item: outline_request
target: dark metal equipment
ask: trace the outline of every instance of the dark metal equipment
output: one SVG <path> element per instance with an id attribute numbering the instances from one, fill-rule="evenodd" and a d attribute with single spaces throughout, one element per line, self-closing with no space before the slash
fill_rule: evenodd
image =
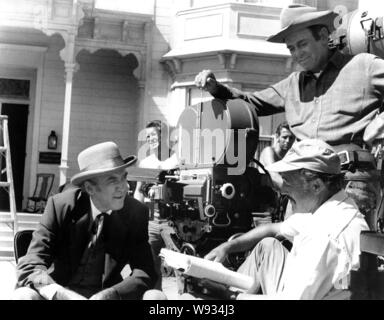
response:
<path id="1" fill-rule="evenodd" d="M 268 173 L 260 173 L 258 169 L 251 165 L 258 145 L 259 129 L 258 119 L 254 109 L 242 100 L 225 101 L 214 99 L 214 100 L 187 107 L 180 116 L 175 134 L 177 142 L 175 148 L 179 164 L 177 168 L 167 171 L 139 169 L 135 172 L 131 171 L 128 179 L 147 181 L 150 185 L 148 195 L 160 211 L 160 216 L 167 217 L 173 231 L 162 234 L 167 248 L 192 255 L 202 257 L 218 245 L 251 229 L 253 221 L 252 213 L 265 211 L 270 208 L 278 208 L 278 197 L 271 187 L 271 181 Z M 244 259 L 244 255 L 231 255 L 226 262 L 226 266 L 231 269 L 237 269 Z M 190 285 L 196 279 L 183 279 Z M 184 291 L 190 291 L 185 286 Z M 199 286 L 196 281 L 194 287 Z"/>
<path id="2" fill-rule="evenodd" d="M 334 46 L 343 51 L 350 54 L 355 55 L 359 53 L 371 53 L 383 58 L 384 56 L 384 42 L 383 21 L 383 17 L 379 11 L 360 9 L 348 13 L 342 16 L 340 20 L 340 25 L 331 36 L 331 42 Z"/>
<path id="3" fill-rule="evenodd" d="M 363 232 L 360 237 L 360 248 L 361 252 L 360 261 L 360 269 L 351 272 L 351 283 L 350 287 L 352 294 L 351 299 L 384 299 L 383 289 L 382 291 L 384 277 L 383 248 L 384 216 L 383 193 L 382 188 L 381 200 L 376 212 L 377 222 L 377 231 Z M 373 9 L 359 9 L 346 14 L 342 17 L 340 26 L 331 36 L 331 45 L 346 53 L 354 55 L 361 53 L 370 53 L 376 55 L 381 58 L 384 58 L 384 44 L 383 15 L 381 10 Z M 380 139 L 373 141 L 373 146 L 372 153 L 377 163 L 377 168 L 380 175 L 380 180 L 383 189 L 383 169 L 382 165 L 384 140 L 381 133 Z M 382 106 L 380 112 L 384 111 Z"/>
<path id="4" fill-rule="evenodd" d="M 248 231 L 252 226 L 252 212 L 264 212 L 266 208 L 277 206 L 276 193 L 272 190 L 269 174 L 259 173 L 258 169 L 250 166 L 258 144 L 258 137 L 259 129 L 257 116 L 253 109 L 246 103 L 240 100 L 224 101 L 215 99 L 189 107 L 184 110 L 179 119 L 177 127 L 177 141 L 176 152 L 179 164 L 178 168 L 171 170 L 158 176 L 159 182 L 151 186 L 151 200 L 157 203 L 162 216 L 167 216 L 170 224 L 173 228 L 175 234 L 168 234 L 163 236 L 171 238 L 166 241 L 172 249 L 202 257 L 212 249 L 234 235 Z M 239 265 L 231 265 L 233 269 Z"/>

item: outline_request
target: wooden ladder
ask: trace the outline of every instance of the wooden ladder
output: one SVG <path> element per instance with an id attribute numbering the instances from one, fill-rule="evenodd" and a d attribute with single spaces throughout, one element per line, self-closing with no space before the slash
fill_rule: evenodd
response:
<path id="1" fill-rule="evenodd" d="M 0 222 L 8 224 L 12 228 L 14 236 L 18 230 L 17 217 L 14 186 L 13 175 L 12 170 L 11 157 L 9 137 L 8 128 L 8 116 L 0 115 L 0 163 L 5 160 L 5 168 L 1 169 L 1 174 L 6 173 L 6 181 L 0 181 L 0 188 L 5 189 L 9 196 L 9 204 L 10 210 L 9 215 L 4 215 L 0 218 Z"/>

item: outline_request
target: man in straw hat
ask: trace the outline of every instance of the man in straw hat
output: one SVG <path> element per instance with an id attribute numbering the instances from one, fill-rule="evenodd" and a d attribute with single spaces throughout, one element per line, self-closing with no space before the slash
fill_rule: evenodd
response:
<path id="1" fill-rule="evenodd" d="M 360 232 L 369 228 L 354 202 L 341 188 L 343 176 L 340 166 L 340 159 L 330 145 L 318 139 L 306 139 L 293 145 L 284 158 L 268 166 L 267 170 L 281 173 L 283 179 L 282 192 L 289 195 L 295 203 L 299 212 L 282 222 L 258 226 L 237 238 L 222 244 L 206 255 L 206 259 L 222 262 L 229 253 L 253 250 L 237 271 L 251 276 L 256 280 L 248 293 L 239 293 L 237 299 L 306 299 L 347 298 L 348 291 L 342 289 L 348 288 L 348 277 L 351 270 L 358 268 L 360 251 L 359 242 Z M 290 252 L 277 240 L 282 236 L 290 240 L 294 243 Z"/>
<path id="2" fill-rule="evenodd" d="M 72 177 L 71 183 L 77 187 L 55 195 L 48 200 L 41 222 L 34 233 L 27 254 L 19 260 L 17 267 L 17 288 L 13 299 L 39 299 L 72 300 L 94 299 L 98 300 L 119 299 L 140 299 L 143 293 L 154 285 L 156 278 L 148 240 L 148 209 L 138 201 L 127 196 L 126 168 L 136 161 L 136 156 L 130 156 L 124 160 L 121 156 L 117 145 L 112 142 L 104 142 L 90 147 L 82 151 L 78 157 L 79 172 Z M 120 273 L 127 263 L 131 266 L 131 274 L 122 280 Z"/>
<path id="3" fill-rule="evenodd" d="M 283 9 L 280 16 L 281 30 L 267 39 L 268 42 L 285 43 L 294 61 L 301 67 L 303 71 L 293 73 L 281 81 L 261 91 L 252 93 L 246 92 L 220 84 L 210 70 L 204 70 L 196 76 L 195 82 L 198 87 L 208 91 L 216 98 L 225 99 L 243 99 L 255 107 L 259 116 L 265 116 L 285 111 L 287 121 L 292 131 L 298 140 L 313 138 L 321 139 L 332 145 L 342 158 L 342 169 L 347 171 L 346 178 L 347 191 L 354 199 L 369 223 L 371 228 L 375 230 L 375 208 L 379 199 L 379 187 L 374 157 L 366 150 L 362 150 L 364 130 L 374 118 L 383 101 L 384 91 L 384 60 L 370 54 L 364 53 L 353 56 L 347 55 L 329 47 L 329 34 L 335 29 L 337 14 L 332 11 L 319 11 L 315 8 L 299 4 L 295 4 Z M 374 134 L 368 134 L 365 142 L 371 142 L 374 138 Z"/>

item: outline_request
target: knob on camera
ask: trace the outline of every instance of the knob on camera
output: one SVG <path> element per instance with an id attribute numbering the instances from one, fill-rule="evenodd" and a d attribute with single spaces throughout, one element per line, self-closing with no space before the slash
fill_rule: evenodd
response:
<path id="1" fill-rule="evenodd" d="M 208 205 L 204 208 L 204 212 L 205 216 L 209 217 L 209 218 L 214 216 L 216 214 L 216 210 L 214 206 L 212 205 Z"/>
<path id="2" fill-rule="evenodd" d="M 224 183 L 220 189 L 220 190 L 222 197 L 229 200 L 233 198 L 235 194 L 235 187 L 230 183 Z"/>

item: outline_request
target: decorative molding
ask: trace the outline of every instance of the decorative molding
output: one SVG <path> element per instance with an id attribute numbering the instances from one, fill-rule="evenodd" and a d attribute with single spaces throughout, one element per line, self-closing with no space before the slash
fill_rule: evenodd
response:
<path id="1" fill-rule="evenodd" d="M 236 65 L 237 55 L 237 53 L 232 53 L 230 57 L 230 62 L 229 67 L 230 69 L 234 69 Z"/>
<path id="2" fill-rule="evenodd" d="M 139 89 L 145 89 L 146 81 L 140 80 L 139 79 L 138 85 Z"/>
<path id="3" fill-rule="evenodd" d="M 203 62 L 207 65 L 212 65 L 213 71 L 220 82 L 227 83 L 241 83 L 250 87 L 257 87 L 262 90 L 271 83 L 277 82 L 283 74 L 290 73 L 295 66 L 290 57 L 276 57 L 264 55 L 259 55 L 230 51 L 217 51 L 214 55 L 210 54 L 202 54 L 198 57 L 177 57 L 188 72 L 183 71 L 179 72 L 175 69 L 174 58 L 163 58 L 161 62 L 166 70 L 170 75 L 172 83 L 171 89 L 189 86 L 194 86 L 194 79 L 196 75 L 200 70 L 196 69 L 196 61 Z"/>
<path id="4" fill-rule="evenodd" d="M 174 58 L 173 57 L 172 61 L 174 65 L 174 70 L 175 68 L 176 73 L 180 73 L 182 68 L 182 63 L 180 59 Z"/>
<path id="5" fill-rule="evenodd" d="M 139 65 L 133 72 L 139 81 L 145 79 L 147 48 L 153 24 L 153 14 L 141 14 L 95 9 L 93 0 L 20 0 L 22 8 L 22 15 L 18 12 L 19 7 L 15 4 L 10 13 L 2 20 L 2 24 L 11 26 L 15 25 L 38 30 L 49 36 L 59 34 L 63 39 L 65 44 L 60 53 L 60 57 L 66 65 L 76 64 L 75 57 L 83 48 L 92 53 L 99 49 L 110 49 L 118 51 L 123 56 L 132 53 L 136 58 Z M 34 50 L 41 50 L 34 47 L 30 47 Z M 78 65 L 74 71 L 79 69 Z M 24 1 L 26 9 L 24 9 Z"/>
<path id="6" fill-rule="evenodd" d="M 226 58 L 224 54 L 223 53 L 219 53 L 217 54 L 218 60 L 219 62 L 223 69 L 224 68 L 226 67 Z"/>
<path id="7" fill-rule="evenodd" d="M 45 46 L 27 45 L 12 44 L 6 43 L 0 43 L 0 50 L 6 49 L 13 50 L 20 50 L 27 51 L 32 52 L 30 51 L 37 52 L 46 52 L 48 48 Z"/>
<path id="8" fill-rule="evenodd" d="M 164 67 L 166 71 L 171 77 L 174 80 L 178 74 L 180 74 L 182 70 L 182 61 L 181 59 L 173 58 L 174 59 L 169 59 L 161 61 L 160 62 Z"/>
<path id="9" fill-rule="evenodd" d="M 46 26 L 44 22 L 39 29 L 40 30 L 47 35 L 50 36 L 56 33 L 60 34 L 64 40 L 65 44 L 64 48 L 60 52 L 60 56 L 62 60 L 66 63 L 75 63 L 74 59 L 74 55 L 75 43 L 79 25 L 80 20 L 82 20 L 85 14 L 82 8 L 81 2 L 74 1 L 71 8 L 71 13 L 69 19 L 65 19 L 66 24 L 64 28 L 62 24 L 56 24 L 50 21 L 54 20 L 52 16 L 53 11 L 52 9 L 52 5 L 61 4 L 65 2 L 49 0 L 48 9 L 45 11 L 47 15 L 45 18 L 50 22 Z M 50 12 L 50 16 L 48 16 L 48 12 Z"/>
<path id="10" fill-rule="evenodd" d="M 184 21 L 184 34 L 183 41 L 189 41 L 199 39 L 209 38 L 216 37 L 222 37 L 224 30 L 224 22 L 223 13 L 212 13 L 199 16 L 186 17 Z M 206 27 L 209 26 L 209 28 Z"/>
<path id="11" fill-rule="evenodd" d="M 93 33 L 93 39 L 100 40 L 105 39 L 123 43 L 142 43 L 147 42 L 146 31 L 147 33 L 146 24 L 151 23 L 153 19 L 153 15 L 113 11 L 88 8 L 83 8 L 86 13 L 87 26 L 79 32 L 84 37 L 91 37 Z"/>
<path id="12" fill-rule="evenodd" d="M 163 60 L 165 61 L 161 61 L 161 63 L 163 66 L 165 70 L 170 76 L 173 80 L 176 78 L 176 74 L 177 74 L 174 64 L 172 60 Z"/>
<path id="13" fill-rule="evenodd" d="M 236 34 L 241 37 L 246 37 L 264 39 L 268 36 L 273 32 L 279 30 L 280 26 L 279 16 L 265 14 L 261 14 L 257 12 L 252 13 L 238 12 L 237 13 L 236 27 L 237 26 Z"/>
<path id="14" fill-rule="evenodd" d="M 126 42 L 127 42 L 127 41 L 129 37 L 129 22 L 128 20 L 124 20 L 123 23 L 122 28 L 122 32 L 121 41 Z"/>
<path id="15" fill-rule="evenodd" d="M 230 69 L 234 69 L 236 65 L 238 54 L 234 52 L 230 53 L 217 52 L 217 56 L 220 66 L 224 69 L 228 68 Z"/>
<path id="16" fill-rule="evenodd" d="M 101 34 L 101 29 L 100 18 L 95 16 L 94 21 L 93 38 L 95 39 L 99 39 Z"/>
<path id="17" fill-rule="evenodd" d="M 65 79 L 68 81 L 72 81 L 73 75 L 75 73 L 80 69 L 80 67 L 78 63 L 65 63 Z"/>

